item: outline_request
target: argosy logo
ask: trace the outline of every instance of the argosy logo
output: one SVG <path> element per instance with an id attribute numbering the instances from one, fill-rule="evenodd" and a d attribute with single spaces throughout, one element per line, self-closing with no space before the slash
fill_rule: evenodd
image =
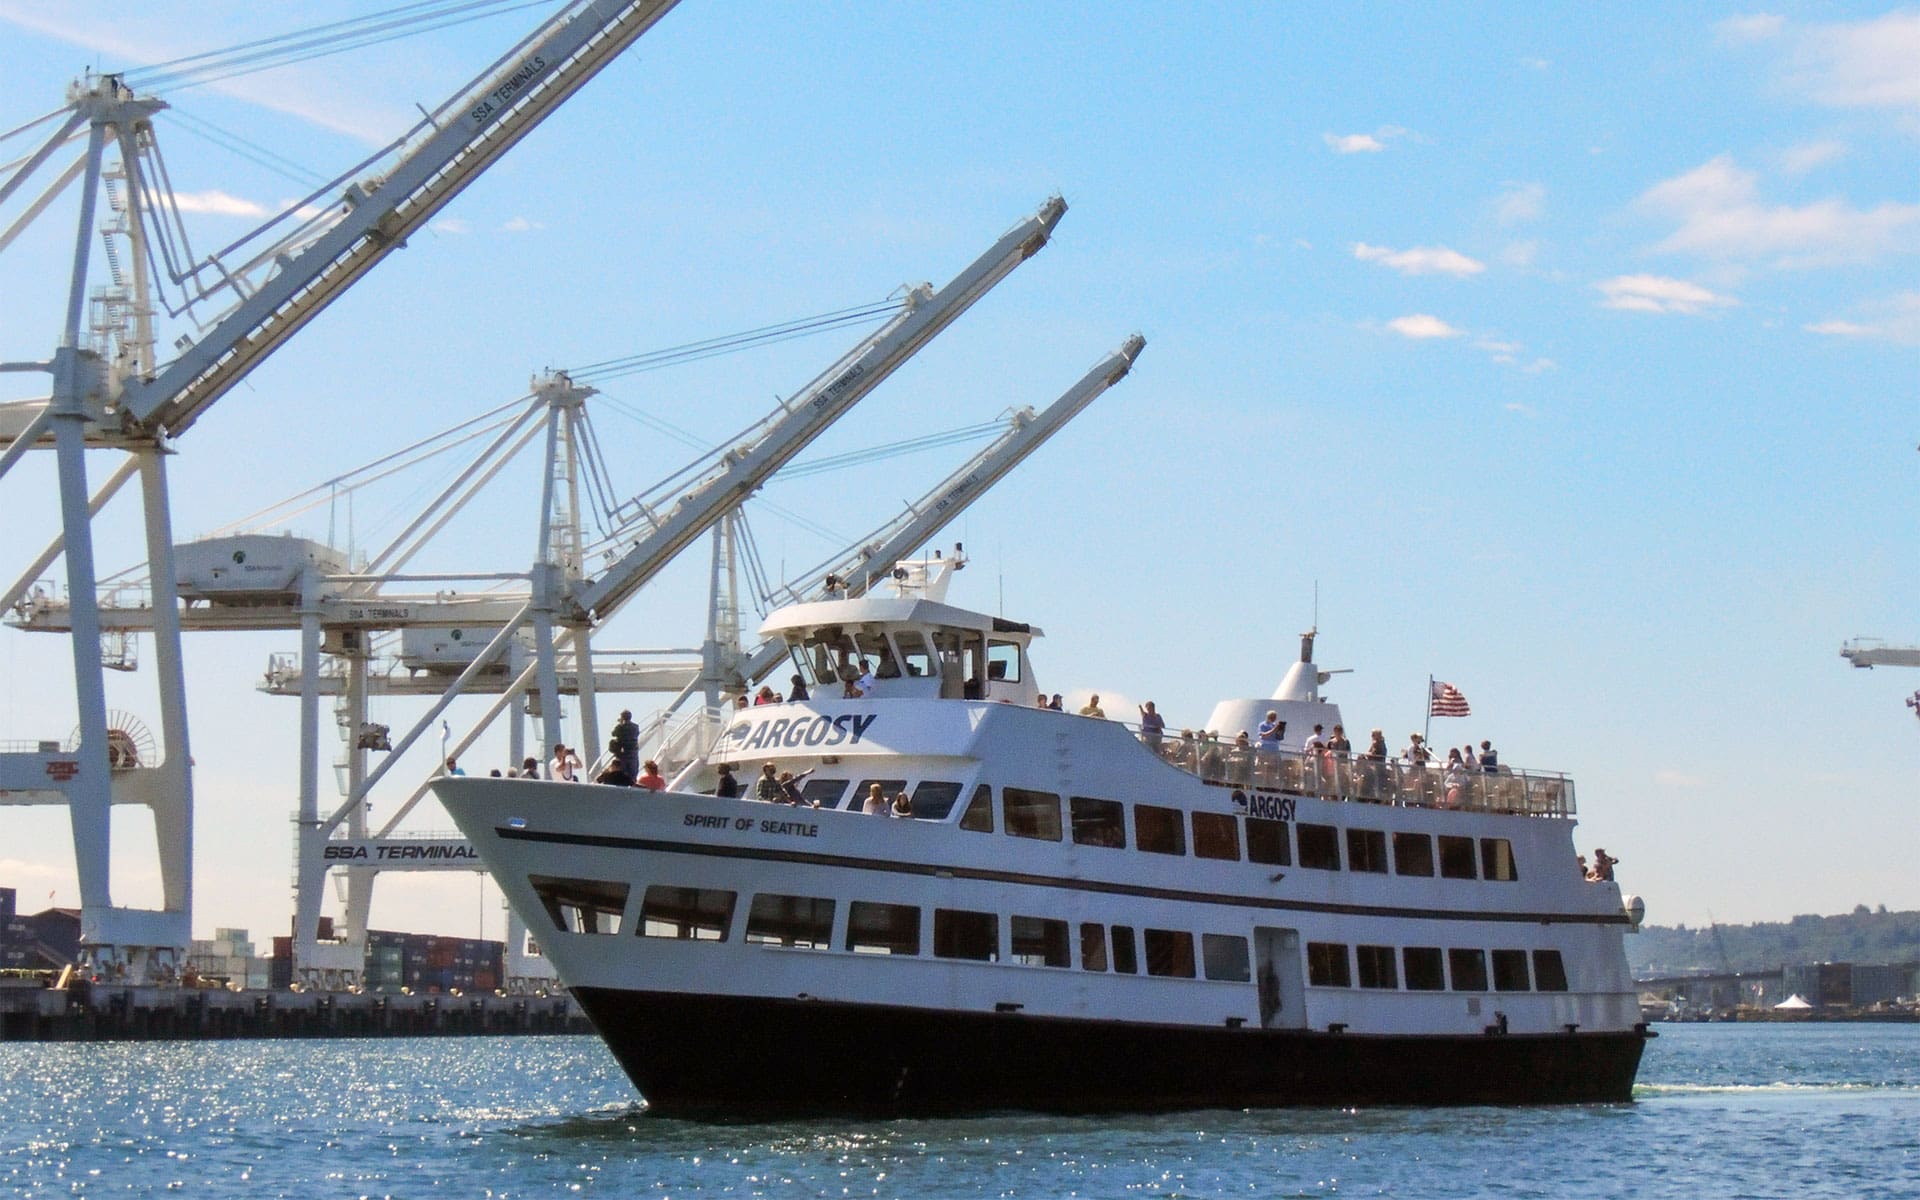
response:
<path id="1" fill-rule="evenodd" d="M 836 717 L 823 715 L 792 718 L 775 718 L 758 722 L 744 721 L 737 723 L 728 730 L 719 748 L 723 751 L 740 751 L 781 748 L 817 747 L 859 744 L 870 727 L 877 719 L 877 715 L 844 714 Z"/>

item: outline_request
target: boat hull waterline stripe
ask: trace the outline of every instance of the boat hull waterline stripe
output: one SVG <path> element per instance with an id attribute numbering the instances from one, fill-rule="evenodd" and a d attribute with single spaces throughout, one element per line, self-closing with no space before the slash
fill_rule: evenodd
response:
<path id="1" fill-rule="evenodd" d="M 640 838 L 548 832 L 499 826 L 493 832 L 506 840 L 820 866 L 887 873 L 1017 884 L 1075 891 L 1248 908 L 1379 917 L 1542 924 L 1630 925 L 1627 914 L 1574 914 L 1437 909 L 1288 900 L 1133 885 L 1007 871 L 918 863 L 811 852 L 694 844 Z"/>

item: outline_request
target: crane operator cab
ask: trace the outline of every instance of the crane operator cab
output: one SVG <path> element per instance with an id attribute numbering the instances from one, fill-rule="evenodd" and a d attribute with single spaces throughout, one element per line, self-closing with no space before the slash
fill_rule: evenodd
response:
<path id="1" fill-rule="evenodd" d="M 784 639 L 798 674 L 816 702 L 844 697 L 988 700 L 1032 706 L 1039 694 L 1027 654 L 1029 643 L 1042 632 L 1033 626 L 945 604 L 945 585 L 957 559 L 903 564 L 892 573 L 890 593 L 794 604 L 775 611 L 762 626 L 763 637 Z"/>

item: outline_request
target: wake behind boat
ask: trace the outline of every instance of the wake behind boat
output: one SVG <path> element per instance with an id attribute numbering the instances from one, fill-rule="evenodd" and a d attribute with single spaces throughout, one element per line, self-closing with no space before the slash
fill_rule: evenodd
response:
<path id="1" fill-rule="evenodd" d="M 1305 1104 L 1627 1101 L 1646 1037 L 1621 940 L 1638 915 L 1613 881 L 1587 881 L 1576 862 L 1572 780 L 1529 772 L 1462 772 L 1326 752 L 1303 732 L 1340 723 L 1339 707 L 1321 697 L 1310 637 L 1273 698 L 1222 701 L 1206 726 L 1235 740 L 1180 738 L 1044 708 L 1028 651 L 1039 629 L 945 603 L 951 561 L 920 564 L 895 594 L 797 604 L 773 613 L 763 632 L 784 639 L 811 699 L 740 710 L 709 753 L 661 792 L 533 780 L 442 778 L 433 787 L 654 1111 L 709 1116 L 839 1112 L 952 1113 L 1004 1108 L 1070 1111 Z M 1273 712 L 1285 730 L 1262 745 L 1238 738 Z M 724 765 L 747 787 L 742 797 L 714 796 Z"/>

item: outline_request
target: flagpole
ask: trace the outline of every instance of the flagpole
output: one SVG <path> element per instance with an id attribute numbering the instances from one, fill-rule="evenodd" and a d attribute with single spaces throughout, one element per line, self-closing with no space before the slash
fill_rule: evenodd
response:
<path id="1" fill-rule="evenodd" d="M 1425 704 L 1426 719 L 1423 729 L 1423 745 L 1430 740 L 1430 732 L 1432 712 L 1432 687 L 1434 680 L 1430 674 L 1428 694 Z"/>

